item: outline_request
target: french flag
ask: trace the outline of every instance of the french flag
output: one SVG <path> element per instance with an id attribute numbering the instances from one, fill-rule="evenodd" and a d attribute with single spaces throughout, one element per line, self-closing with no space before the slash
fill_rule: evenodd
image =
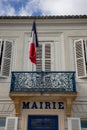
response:
<path id="1" fill-rule="evenodd" d="M 34 20 L 32 27 L 31 38 L 30 49 L 29 53 L 29 57 L 32 63 L 36 64 L 36 49 L 38 46 L 38 42 L 36 28 L 36 24 Z"/>

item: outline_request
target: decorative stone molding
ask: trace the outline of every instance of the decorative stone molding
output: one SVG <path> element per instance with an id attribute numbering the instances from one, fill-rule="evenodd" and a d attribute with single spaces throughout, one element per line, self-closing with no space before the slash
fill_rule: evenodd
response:
<path id="1" fill-rule="evenodd" d="M 76 92 L 72 92 L 62 93 L 64 92 L 58 93 L 51 93 L 53 92 L 49 93 L 42 93 L 44 94 L 37 92 L 38 93 L 32 92 L 30 93 L 11 93 L 9 94 L 13 101 L 14 101 L 15 109 L 15 115 L 18 116 L 21 114 L 21 103 L 24 101 L 34 101 L 39 102 L 37 101 L 41 102 L 40 101 L 46 102 L 44 101 L 50 101 L 48 102 L 53 101 L 51 102 L 56 101 L 58 101 L 56 102 L 60 101 L 64 102 L 66 107 L 66 115 L 67 117 L 71 116 L 71 111 L 72 103 L 75 99 L 77 95 L 77 93 Z"/>

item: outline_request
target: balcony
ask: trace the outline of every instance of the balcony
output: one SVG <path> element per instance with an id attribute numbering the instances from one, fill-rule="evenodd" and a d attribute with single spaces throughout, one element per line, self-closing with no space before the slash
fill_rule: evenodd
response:
<path id="1" fill-rule="evenodd" d="M 15 93 L 20 92 L 76 92 L 75 74 L 75 72 L 45 72 L 41 71 L 43 72 L 12 72 L 11 85 L 10 92 L 17 92 Z"/>
<path id="2" fill-rule="evenodd" d="M 29 100 L 32 101 L 62 101 L 66 103 L 66 110 L 67 116 L 69 116 L 71 112 L 71 109 L 72 101 L 74 101 L 77 95 L 76 88 L 75 76 L 75 72 L 70 71 L 68 72 L 64 72 L 58 71 L 60 72 L 54 71 L 56 72 L 49 71 L 51 72 L 46 72 L 40 71 L 42 72 L 12 72 L 11 82 L 10 91 L 10 96 L 14 102 L 16 110 L 16 115 L 20 113 L 20 109 L 19 107 L 21 102 L 26 100 L 29 101 Z"/>

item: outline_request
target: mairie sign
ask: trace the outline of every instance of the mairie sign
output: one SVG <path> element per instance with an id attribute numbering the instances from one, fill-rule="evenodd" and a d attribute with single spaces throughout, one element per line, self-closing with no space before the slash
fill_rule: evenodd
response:
<path id="1" fill-rule="evenodd" d="M 22 102 L 22 109 L 64 109 L 64 102 Z"/>

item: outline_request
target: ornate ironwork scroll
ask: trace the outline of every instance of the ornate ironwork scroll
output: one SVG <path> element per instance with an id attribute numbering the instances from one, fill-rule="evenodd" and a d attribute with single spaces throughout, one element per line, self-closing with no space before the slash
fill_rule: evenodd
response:
<path id="1" fill-rule="evenodd" d="M 11 85 L 10 91 L 13 92 L 29 92 L 33 91 L 31 92 L 37 91 L 44 92 L 51 91 L 66 92 L 75 92 L 76 90 L 75 76 L 75 72 L 46 72 L 40 71 L 42 72 L 12 72 Z"/>

